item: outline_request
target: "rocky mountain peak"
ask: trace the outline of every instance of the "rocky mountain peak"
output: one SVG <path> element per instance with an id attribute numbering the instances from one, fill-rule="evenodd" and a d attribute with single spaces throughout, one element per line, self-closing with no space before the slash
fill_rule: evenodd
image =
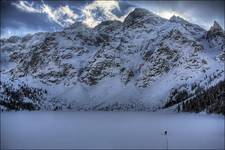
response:
<path id="1" fill-rule="evenodd" d="M 107 20 L 109 21 L 104 21 L 100 23 L 100 24 L 95 27 L 96 30 L 101 31 L 113 31 L 117 29 L 121 26 L 122 26 L 122 22 L 115 20 Z"/>
<path id="2" fill-rule="evenodd" d="M 211 27 L 209 31 L 207 31 L 206 35 L 206 39 L 207 39 L 211 47 L 217 47 L 221 49 L 223 49 L 225 41 L 225 35 L 223 30 L 221 26 L 215 21 L 214 22 L 214 23 L 212 27 Z"/>
<path id="3" fill-rule="evenodd" d="M 222 28 L 217 21 L 214 21 L 213 26 L 212 25 L 209 31 L 214 32 L 223 32 L 223 29 Z"/>
<path id="4" fill-rule="evenodd" d="M 179 16 L 173 15 L 169 20 L 172 22 L 188 22 L 186 20 Z"/>
<path id="5" fill-rule="evenodd" d="M 143 8 L 135 8 L 127 17 L 128 19 L 129 15 L 131 17 L 135 17 L 133 18 L 138 17 L 142 17 L 146 15 L 152 14 L 155 15 L 148 10 Z"/>
<path id="6" fill-rule="evenodd" d="M 75 23 L 71 25 L 66 28 L 64 28 L 64 31 L 74 31 L 87 30 L 89 27 L 83 23 L 81 22 L 75 22 Z"/>
<path id="7" fill-rule="evenodd" d="M 160 17 L 149 11 L 145 9 L 141 8 L 136 8 L 125 18 L 124 23 L 125 26 L 130 26 L 136 23 L 141 21 L 142 19 L 147 18 L 151 18 L 151 20 L 154 20 L 156 18 L 160 18 Z"/>

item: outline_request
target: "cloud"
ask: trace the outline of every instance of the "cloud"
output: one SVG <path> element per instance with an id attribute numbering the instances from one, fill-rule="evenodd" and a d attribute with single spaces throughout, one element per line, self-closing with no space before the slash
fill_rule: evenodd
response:
<path id="1" fill-rule="evenodd" d="M 26 12 L 30 13 L 34 13 L 45 14 L 49 19 L 50 20 L 54 22 L 63 27 L 74 23 L 78 17 L 78 15 L 74 13 L 72 9 L 67 5 L 58 7 L 59 8 L 52 8 L 52 7 L 48 5 L 43 2 L 42 3 L 39 7 L 35 7 L 33 3 L 30 3 L 26 1 L 19 1 L 19 3 L 11 3 L 19 9 Z"/>
<path id="2" fill-rule="evenodd" d="M 214 6 L 205 2 L 185 2 L 171 1 L 167 2 L 161 1 L 138 1 L 102 0 L 88 1 L 88 3 L 84 1 L 80 2 L 71 2 L 72 5 L 59 5 L 58 7 L 54 7 L 50 3 L 46 4 L 43 0 L 41 2 L 33 1 L 34 2 L 20 0 L 22 1 L 13 2 L 12 4 L 18 9 L 28 13 L 34 13 L 46 15 L 51 22 L 56 24 L 62 27 L 66 27 L 78 21 L 81 21 L 85 24 L 90 27 L 94 27 L 103 21 L 108 20 L 116 20 L 123 21 L 128 14 L 136 7 L 140 7 L 145 8 L 155 13 L 160 16 L 168 19 L 173 15 L 181 17 L 190 22 L 198 24 L 207 30 L 211 26 L 214 20 L 217 20 L 223 27 L 224 23 L 224 15 L 221 15 L 221 10 L 215 11 L 218 6 Z M 204 15 L 209 11 L 211 15 Z"/>
<path id="3" fill-rule="evenodd" d="M 97 1 L 91 2 L 93 3 L 88 4 L 81 10 L 84 17 L 83 23 L 90 27 L 94 27 L 95 26 L 101 22 L 107 20 L 118 20 L 123 21 L 124 19 L 128 14 L 131 10 L 126 13 L 125 15 L 119 17 L 112 11 L 116 10 L 121 11 L 120 9 L 119 2 L 118 0 L 114 0 L 108 1 L 109 0 L 103 1 L 105 0 L 99 1 L 95 0 Z"/>
<path id="4" fill-rule="evenodd" d="M 222 24 L 224 23 L 222 21 L 222 23 L 216 18 L 212 18 L 214 19 L 208 20 L 203 18 L 199 19 L 199 17 L 195 17 L 194 18 L 195 14 L 194 12 L 190 12 L 184 11 L 183 13 L 176 11 L 156 11 L 155 13 L 160 16 L 167 19 L 170 19 L 173 15 L 178 16 L 192 23 L 198 24 L 199 25 L 205 29 L 209 29 L 213 24 L 214 20 L 215 20 L 221 23 Z"/>
<path id="5" fill-rule="evenodd" d="M 47 15 L 48 19 L 56 23 L 62 27 L 65 27 L 70 25 L 74 23 L 78 20 L 82 20 L 84 24 L 85 24 L 90 27 L 94 27 L 101 22 L 107 20 L 118 20 L 123 21 L 124 19 L 132 9 L 125 14 L 121 16 L 117 16 L 113 11 L 118 10 L 116 11 L 120 11 L 119 1 L 115 0 L 108 1 L 108 0 L 103 1 L 105 0 L 100 1 L 96 0 L 91 3 L 88 3 L 81 8 L 76 8 L 79 9 L 81 14 L 79 17 L 68 5 L 62 6 L 57 7 L 59 8 L 54 8 L 44 3 L 44 0 L 39 6 L 39 7 L 36 6 L 32 3 L 30 3 L 26 1 L 20 1 L 17 3 L 13 3 L 14 6 L 23 11 L 30 13 L 36 13 L 43 14 Z"/>
<path id="6" fill-rule="evenodd" d="M 103 20 L 115 20 L 119 18 L 111 12 L 115 9 L 119 9 L 119 6 L 118 1 L 95 1 L 90 4 L 88 4 L 83 8 L 82 12 L 84 16 L 84 20 L 83 22 L 90 27 L 93 27 L 100 23 Z M 100 17 L 95 14 L 97 13 L 101 13 L 101 15 Z"/>
<path id="7" fill-rule="evenodd" d="M 13 3 L 11 4 L 17 7 L 17 8 L 26 12 L 33 13 L 41 13 L 41 10 L 39 10 L 35 8 L 33 3 L 30 3 L 26 1 L 19 1 L 19 3 Z"/>
<path id="8" fill-rule="evenodd" d="M 41 7 L 42 13 L 43 13 L 47 14 L 48 18 L 63 27 L 65 26 L 69 26 L 69 25 L 74 23 L 78 17 L 78 15 L 73 12 L 74 11 L 70 9 L 68 5 L 64 6 L 61 6 L 56 9 L 54 9 L 48 5 L 44 4 Z"/>

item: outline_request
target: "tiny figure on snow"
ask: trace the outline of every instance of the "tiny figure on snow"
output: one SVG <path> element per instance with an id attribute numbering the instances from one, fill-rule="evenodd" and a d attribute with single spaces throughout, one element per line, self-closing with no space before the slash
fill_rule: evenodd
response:
<path id="1" fill-rule="evenodd" d="M 166 131 L 165 129 L 164 134 L 167 135 L 167 130 Z"/>
<path id="2" fill-rule="evenodd" d="M 168 134 L 167 130 L 164 130 L 164 134 L 166 138 L 166 149 L 168 150 L 168 141 L 167 134 Z"/>

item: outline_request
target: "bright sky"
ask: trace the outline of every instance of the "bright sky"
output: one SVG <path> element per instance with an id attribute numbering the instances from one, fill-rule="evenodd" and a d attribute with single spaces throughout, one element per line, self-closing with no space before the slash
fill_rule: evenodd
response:
<path id="1" fill-rule="evenodd" d="M 26 1 L 16 0 L 1 0 L 1 37 L 8 37 L 13 35 L 17 35 L 22 36 L 28 33 L 33 33 L 41 31 L 54 31 L 59 30 L 76 22 L 81 21 L 90 27 L 94 27 L 102 21 L 107 20 L 118 20 L 123 21 L 127 14 L 135 8 L 139 7 L 147 9 L 163 17 L 168 19 L 174 15 L 179 16 L 191 22 L 199 25 L 208 30 L 212 24 L 215 19 L 224 28 L 224 0 L 204 1 L 157 1 L 113 0 L 100 1 L 94 0 L 83 1 L 61 0 L 56 1 L 50 0 L 39 0 L 41 1 L 33 0 Z"/>

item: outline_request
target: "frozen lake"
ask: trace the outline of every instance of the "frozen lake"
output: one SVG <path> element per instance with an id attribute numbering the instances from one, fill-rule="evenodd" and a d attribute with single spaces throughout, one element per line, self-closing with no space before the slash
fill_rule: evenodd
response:
<path id="1" fill-rule="evenodd" d="M 172 113 L 133 112 L 1 112 L 1 148 L 10 149 L 23 149 L 58 148 L 62 149 L 75 148 L 161 148 L 159 149 L 166 148 L 166 136 L 163 134 L 165 129 L 168 131 L 168 147 L 174 149 L 187 148 L 185 149 L 199 148 L 203 149 L 207 148 L 214 149 L 224 149 L 224 117 L 216 115 L 194 114 L 184 113 L 180 114 Z"/>

